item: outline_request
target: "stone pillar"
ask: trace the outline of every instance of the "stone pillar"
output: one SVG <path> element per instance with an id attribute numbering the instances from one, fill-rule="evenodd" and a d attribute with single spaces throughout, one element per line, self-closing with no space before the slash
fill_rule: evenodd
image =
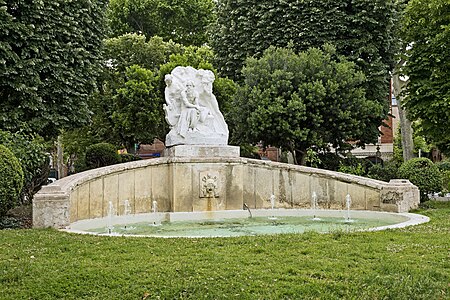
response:
<path id="1" fill-rule="evenodd" d="M 43 187 L 41 191 L 34 196 L 33 203 L 33 228 L 45 228 L 49 227 L 56 228 L 64 228 L 70 224 L 70 217 L 69 213 L 70 203 L 69 195 L 60 190 L 59 186 L 52 185 Z"/>
<path id="2" fill-rule="evenodd" d="M 416 209 L 420 202 L 420 198 L 419 189 L 408 180 L 404 179 L 392 179 L 389 183 L 389 185 L 383 187 L 381 191 L 381 210 L 384 211 L 398 212 L 399 213 L 407 212 L 412 209 Z"/>

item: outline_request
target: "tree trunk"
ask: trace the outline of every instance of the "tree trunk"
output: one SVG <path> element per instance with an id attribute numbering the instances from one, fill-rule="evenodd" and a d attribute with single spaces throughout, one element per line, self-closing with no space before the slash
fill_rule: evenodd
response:
<path id="1" fill-rule="evenodd" d="M 62 139 L 61 135 L 59 135 L 57 139 L 57 164 L 58 178 L 56 179 L 60 179 L 64 177 L 64 167 L 63 152 L 63 148 L 61 139 Z"/>
<path id="2" fill-rule="evenodd" d="M 399 70 L 399 66 L 403 64 L 402 60 L 398 65 L 394 73 L 392 82 L 393 84 L 393 92 L 397 100 L 400 122 L 403 159 L 405 162 L 409 160 L 414 157 L 414 151 L 413 134 L 412 123 L 407 117 L 405 109 L 402 105 L 403 101 L 403 97 L 402 92 L 404 88 L 407 84 L 409 80 L 404 80 L 398 75 Z"/>

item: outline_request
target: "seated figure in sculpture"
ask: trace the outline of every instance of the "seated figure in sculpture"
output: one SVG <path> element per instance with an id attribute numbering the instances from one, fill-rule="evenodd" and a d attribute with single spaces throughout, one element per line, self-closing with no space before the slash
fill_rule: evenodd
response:
<path id="1" fill-rule="evenodd" d="M 177 131 L 180 136 L 185 137 L 188 131 L 199 131 L 197 125 L 204 122 L 208 116 L 209 110 L 205 107 L 200 107 L 198 100 L 198 94 L 192 81 L 188 81 L 186 84 L 186 88 L 181 94 L 182 104 L 180 117 L 178 122 Z"/>
<path id="2" fill-rule="evenodd" d="M 205 70 L 197 70 L 191 67 L 176 67 L 171 74 L 166 75 L 165 80 L 166 85 L 165 94 L 166 103 L 164 107 L 167 121 L 171 129 L 166 138 L 166 146 L 170 146 L 184 144 L 203 144 L 226 145 L 228 138 L 228 128 L 220 111 L 218 105 L 216 98 L 212 92 L 212 84 L 214 80 L 214 75 L 211 71 Z"/>

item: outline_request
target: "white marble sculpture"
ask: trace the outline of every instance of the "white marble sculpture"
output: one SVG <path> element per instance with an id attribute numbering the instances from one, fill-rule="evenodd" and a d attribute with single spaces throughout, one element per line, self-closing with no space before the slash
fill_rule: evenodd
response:
<path id="1" fill-rule="evenodd" d="M 212 91 L 212 84 L 215 78 L 213 72 L 201 69 L 197 70 L 191 67 L 176 67 L 171 73 L 166 75 L 165 80 L 166 84 L 165 95 L 166 104 L 164 106 L 166 120 L 170 126 L 170 131 L 166 136 L 166 146 L 183 145 L 227 145 L 228 139 L 228 128 L 222 114 L 219 109 L 217 100 Z"/>

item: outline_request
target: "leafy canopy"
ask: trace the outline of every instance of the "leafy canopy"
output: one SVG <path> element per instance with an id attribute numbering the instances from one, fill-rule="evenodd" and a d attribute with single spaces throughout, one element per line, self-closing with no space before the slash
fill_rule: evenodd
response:
<path id="1" fill-rule="evenodd" d="M 349 140 L 372 142 L 376 141 L 378 135 L 366 136 L 367 128 L 376 125 L 371 121 L 371 117 L 380 113 L 382 105 L 365 97 L 365 92 L 362 86 L 365 78 L 363 73 L 355 70 L 355 64 L 336 54 L 334 46 L 325 45 L 323 50 L 315 48 L 296 54 L 292 49 L 269 47 L 260 59 L 249 57 L 243 70 L 244 86 L 238 90 L 232 108 L 232 123 L 239 124 L 234 127 L 233 138 L 235 143 L 249 142 L 256 143 L 261 141 L 266 145 L 270 145 L 297 152 L 300 163 L 303 159 L 307 149 L 313 146 L 324 149 L 330 144 L 337 148 L 344 147 Z"/>
<path id="2" fill-rule="evenodd" d="M 423 135 L 445 153 L 450 155 L 450 50 L 449 46 L 450 36 L 450 2 L 445 0 L 411 0 L 408 4 L 404 15 L 403 34 L 405 41 L 411 46 L 407 52 L 405 72 L 410 81 L 406 87 L 406 98 L 404 103 L 410 117 L 415 120 L 420 120 L 420 130 Z"/>
<path id="3" fill-rule="evenodd" d="M 394 64 L 394 55 L 397 51 L 398 40 L 394 34 L 394 28 L 398 18 L 398 5 L 396 0 L 326 0 L 304 1 L 264 0 L 218 0 L 217 5 L 217 20 L 213 27 L 211 44 L 216 54 L 219 71 L 223 76 L 227 76 L 235 80 L 240 80 L 244 77 L 241 71 L 246 58 L 251 56 L 260 57 L 269 46 L 287 47 L 290 43 L 296 52 L 304 51 L 311 47 L 322 47 L 326 42 L 335 45 L 337 53 L 344 55 L 356 64 L 356 68 L 362 71 L 366 78 L 363 84 L 368 99 L 374 100 L 383 105 L 383 110 L 378 111 L 370 116 L 370 123 L 376 126 L 369 126 L 366 134 L 370 137 L 378 133 L 378 127 L 386 117 L 388 112 L 388 99 L 390 72 Z"/>
<path id="4" fill-rule="evenodd" d="M 56 0 L 26 1 L 8 1 L 0 0 L 0 100 L 0 128 L 14 132 L 22 129 L 46 136 L 56 136 L 60 129 L 73 127 L 85 123 L 89 116 L 87 98 L 95 88 L 95 80 L 98 73 L 101 41 L 103 37 L 104 13 L 107 1 L 103 0 L 84 0 L 74 1 Z"/>
<path id="5" fill-rule="evenodd" d="M 143 34 L 147 37 L 160 36 L 165 40 L 170 40 L 187 45 L 193 45 L 200 46 L 207 42 L 207 27 L 214 21 L 214 12 L 213 14 L 214 2 L 211 0 L 174 0 L 170 1 L 158 0 L 111 0 L 109 5 L 107 14 L 109 23 L 113 36 L 117 36 L 132 32 L 136 33 Z"/>

